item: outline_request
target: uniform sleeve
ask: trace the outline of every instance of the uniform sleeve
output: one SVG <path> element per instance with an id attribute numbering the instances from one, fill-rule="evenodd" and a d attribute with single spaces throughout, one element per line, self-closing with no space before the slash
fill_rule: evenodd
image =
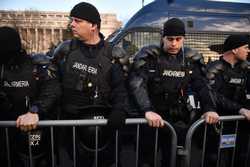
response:
<path id="1" fill-rule="evenodd" d="M 224 79 L 223 74 L 225 70 L 223 64 L 221 64 L 219 60 L 208 65 L 206 72 L 206 73 L 208 80 L 210 89 L 216 102 L 217 110 L 217 112 L 224 112 L 222 113 L 218 113 L 223 115 L 226 114 L 238 114 L 239 111 L 242 106 L 242 105 L 233 100 L 230 99 L 225 96 L 221 90 L 223 90 L 223 86 L 225 83 Z"/>
<path id="2" fill-rule="evenodd" d="M 239 114 L 239 110 L 244 107 L 240 104 L 227 98 L 221 94 L 217 92 L 217 105 L 219 105 L 222 109 L 223 107 L 223 110 L 228 112 L 228 114 L 237 114 L 235 115 Z"/>
<path id="3" fill-rule="evenodd" d="M 150 100 L 148 92 L 148 86 L 147 88 L 149 78 L 148 74 L 147 76 L 146 64 L 142 65 L 137 65 L 142 63 L 140 61 L 140 59 L 136 59 L 134 63 L 129 75 L 129 90 L 132 96 L 132 100 L 134 100 L 139 110 L 140 111 L 144 112 L 153 110 L 153 107 Z"/>
<path id="4" fill-rule="evenodd" d="M 122 110 L 126 111 L 127 105 L 127 92 L 125 87 L 125 83 L 123 75 L 122 66 L 119 64 L 116 63 L 112 65 L 111 70 L 111 100 L 112 108 L 115 110 Z"/>
<path id="5" fill-rule="evenodd" d="M 216 111 L 216 103 L 214 95 L 211 89 L 208 84 L 208 80 L 206 79 L 205 74 L 203 68 L 205 67 L 201 64 L 197 63 L 195 63 L 192 70 L 193 70 L 192 73 L 193 71 L 191 78 L 191 87 L 194 92 L 198 95 L 198 98 L 201 104 L 202 112 L 204 113 L 210 111 Z"/>
<path id="6" fill-rule="evenodd" d="M 212 85 L 211 86 L 214 91 L 214 93 L 216 97 L 216 103 L 218 107 L 222 109 L 222 110 L 227 112 L 227 114 L 239 114 L 239 111 L 243 106 L 235 101 L 232 100 L 226 97 L 221 93 L 220 94 L 220 90 L 222 87 L 223 82 L 221 74 L 218 74 L 215 78 Z"/>
<path id="7" fill-rule="evenodd" d="M 63 72 L 62 69 L 63 63 L 64 65 L 64 60 L 65 56 L 69 53 L 71 44 L 71 40 L 70 40 L 60 43 L 52 52 L 52 57 L 51 62 L 46 66 L 48 67 L 38 72 L 39 84 L 39 91 L 37 97 L 33 103 L 31 109 L 34 112 L 38 112 L 40 116 L 41 115 L 47 114 L 54 104 L 59 100 L 62 93 L 60 80 L 61 82 Z"/>
<path id="8" fill-rule="evenodd" d="M 38 91 L 36 99 L 33 101 L 32 105 L 31 110 L 38 110 L 34 112 L 36 112 L 40 115 L 44 116 L 42 115 L 48 114 L 49 110 L 52 108 L 55 103 L 59 98 L 61 92 L 60 87 L 60 86 L 57 75 L 57 67 L 51 64 L 43 71 L 40 71 L 38 78 L 40 75 L 38 86 Z"/>
<path id="9" fill-rule="evenodd" d="M 125 120 L 128 112 L 128 98 L 123 75 L 122 67 L 120 64 L 116 64 L 116 63 L 112 65 L 111 70 L 110 87 L 111 85 L 111 95 L 110 102 L 111 100 L 112 109 L 110 114 L 108 118 L 108 123 L 107 125 L 110 129 L 112 133 L 112 130 L 119 129 L 125 124 Z"/>

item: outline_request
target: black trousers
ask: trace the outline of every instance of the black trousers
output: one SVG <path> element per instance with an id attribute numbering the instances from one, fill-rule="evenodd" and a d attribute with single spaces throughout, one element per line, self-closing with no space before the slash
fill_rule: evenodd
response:
<path id="1" fill-rule="evenodd" d="M 149 127 L 148 125 L 143 125 L 141 131 L 140 135 L 139 156 L 139 165 L 142 167 L 146 166 L 153 167 L 154 165 L 155 142 L 155 136 L 156 128 Z M 172 154 L 171 151 L 171 134 L 169 129 L 165 127 L 162 128 L 159 128 L 159 134 L 158 143 L 159 143 L 157 151 L 160 152 L 157 154 L 162 157 L 161 158 L 157 158 L 158 166 L 166 167 L 170 166 L 170 158 Z M 176 122 L 170 124 L 175 128 L 178 138 L 178 145 L 183 145 L 185 140 L 185 136 L 187 131 L 187 125 L 182 122 Z M 177 161 L 177 166 L 178 166 L 182 165 L 178 163 L 181 161 Z"/>
<path id="2" fill-rule="evenodd" d="M 48 135 L 45 133 L 40 133 L 42 132 L 40 131 L 45 132 L 44 130 L 38 130 L 33 131 L 32 130 L 28 136 L 28 133 L 21 132 L 17 129 L 11 128 L 9 131 L 9 147 L 7 151 L 7 148 L 6 137 L 2 129 L 0 131 L 1 138 L 0 139 L 0 145 L 1 143 L 0 152 L 0 162 L 1 166 L 5 166 L 7 167 L 9 163 L 12 167 L 31 167 L 29 154 L 28 149 L 30 144 L 31 144 L 32 157 L 32 167 L 48 167 L 52 166 L 51 154 L 49 149 L 50 143 L 47 139 Z M 38 135 L 38 131 L 39 131 L 39 137 L 36 135 Z M 29 142 L 29 137 L 30 139 L 30 143 Z M 9 154 L 9 159 L 8 157 Z"/>
<path id="3" fill-rule="evenodd" d="M 220 167 L 226 167 L 231 166 L 232 162 L 233 158 L 234 159 L 233 167 L 234 165 L 235 167 L 242 166 L 249 166 L 250 164 L 250 147 L 249 128 L 245 128 L 250 126 L 245 123 L 247 122 L 240 122 L 238 131 L 237 132 L 236 144 L 235 153 L 234 157 L 233 157 L 234 147 L 226 148 L 220 148 L 220 133 L 216 132 L 213 126 L 208 126 L 208 129 L 205 154 L 204 166 L 207 167 L 215 167 L 218 163 Z M 194 143 L 197 147 L 199 151 L 198 157 L 194 157 L 191 166 L 197 167 L 201 166 L 202 145 L 203 138 L 198 138 L 198 140 L 195 140 Z M 230 122 L 226 123 L 224 123 L 224 128 L 222 133 L 223 135 L 230 134 L 234 134 L 234 123 Z M 203 132 L 202 130 L 197 133 L 200 137 L 203 137 Z M 218 151 L 220 151 L 220 156 L 218 160 L 218 157 Z"/>
<path id="4" fill-rule="evenodd" d="M 91 133 L 92 134 L 84 133 L 86 131 L 82 129 L 80 134 L 77 126 L 76 130 L 75 145 L 75 155 L 74 152 L 73 139 L 72 132 L 72 128 L 63 128 L 61 133 L 62 137 L 61 139 L 63 139 L 59 147 L 59 166 L 62 167 L 70 167 L 74 165 L 74 154 L 75 156 L 75 162 L 77 167 L 81 167 L 82 166 L 87 167 L 91 167 L 95 166 L 96 159 L 95 144 L 95 134 Z M 115 162 L 115 139 L 114 135 L 109 136 L 101 135 L 100 134 L 99 139 L 97 158 L 98 167 L 107 167 L 112 166 Z M 104 140 L 103 142 L 104 137 L 109 137 Z M 95 129 L 95 127 L 92 128 Z"/>

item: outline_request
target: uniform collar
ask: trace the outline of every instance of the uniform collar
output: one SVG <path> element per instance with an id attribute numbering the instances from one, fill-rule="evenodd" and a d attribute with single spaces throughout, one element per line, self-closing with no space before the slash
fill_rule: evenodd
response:
<path id="1" fill-rule="evenodd" d="M 224 65 L 230 68 L 234 68 L 240 66 L 240 65 L 242 62 L 243 61 L 239 61 L 233 65 L 226 61 L 223 57 L 224 56 L 220 56 L 219 59 Z"/>
<path id="2" fill-rule="evenodd" d="M 79 41 L 80 47 L 82 47 L 86 49 L 95 49 L 93 50 L 98 49 L 99 49 L 103 47 L 104 45 L 104 38 L 103 34 L 99 33 L 100 41 L 96 44 L 93 45 L 84 43 L 81 41 Z"/>

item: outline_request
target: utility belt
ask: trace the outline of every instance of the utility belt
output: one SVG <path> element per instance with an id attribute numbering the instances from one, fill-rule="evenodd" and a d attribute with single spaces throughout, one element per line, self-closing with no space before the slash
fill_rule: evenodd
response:
<path id="1" fill-rule="evenodd" d="M 173 106 L 171 107 L 182 105 L 184 101 L 185 102 L 187 101 L 183 99 L 186 99 L 186 97 L 179 95 L 181 94 L 175 93 L 169 93 L 165 92 L 164 95 L 164 100 L 170 107 Z"/>
<path id="2" fill-rule="evenodd" d="M 163 102 L 161 102 L 161 105 L 158 110 L 159 111 L 164 115 L 166 115 L 166 119 L 168 120 L 169 119 L 173 122 L 183 121 L 184 122 L 187 124 L 191 122 L 196 116 L 198 108 L 199 110 L 199 105 L 198 103 L 194 101 L 194 96 L 192 95 L 185 95 L 183 96 L 176 93 L 163 93 L 165 94 L 161 95 L 163 98 Z M 157 109 L 157 104 L 156 107 Z"/>
<path id="3" fill-rule="evenodd" d="M 109 137 L 109 129 L 105 126 L 78 126 L 80 127 L 76 127 L 76 138 L 77 142 L 79 145 L 79 149 L 84 149 L 85 151 L 94 152 L 96 148 L 96 142 L 95 144 L 96 139 L 96 135 L 98 132 L 98 151 L 102 151 L 104 149 L 108 146 L 110 142 Z M 72 111 L 72 107 L 74 107 L 73 111 L 74 110 L 78 110 L 77 114 L 68 114 L 69 110 L 66 115 L 64 115 L 64 118 L 69 119 L 78 119 L 76 120 L 83 119 L 92 119 L 97 120 L 104 119 L 108 119 L 109 114 L 110 114 L 111 109 L 112 108 L 101 105 L 92 105 L 81 107 L 68 106 L 67 109 Z M 66 109 L 65 107 L 64 110 Z"/>

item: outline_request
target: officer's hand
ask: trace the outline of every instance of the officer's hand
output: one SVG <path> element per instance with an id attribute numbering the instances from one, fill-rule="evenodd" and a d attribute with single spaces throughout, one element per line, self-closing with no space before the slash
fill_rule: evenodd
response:
<path id="1" fill-rule="evenodd" d="M 160 127 L 163 127 L 164 125 L 164 121 L 160 115 L 156 113 L 151 111 L 147 111 L 145 114 L 145 118 L 148 122 L 149 126 L 154 127 L 158 127 L 156 128 Z"/>
<path id="2" fill-rule="evenodd" d="M 202 115 L 202 118 L 204 118 L 206 123 L 209 124 L 214 124 L 218 123 L 219 120 L 219 116 L 216 112 L 210 111 L 205 113 Z"/>
<path id="3" fill-rule="evenodd" d="M 16 127 L 22 129 L 20 130 L 27 132 L 25 131 L 29 131 L 35 129 L 36 129 L 39 119 L 39 117 L 37 113 L 35 113 L 27 112 L 27 113 L 22 115 L 17 118 L 16 123 Z"/>
<path id="4" fill-rule="evenodd" d="M 242 107 L 239 111 L 239 113 L 245 117 L 249 122 L 250 120 L 250 110 L 243 108 Z"/>

